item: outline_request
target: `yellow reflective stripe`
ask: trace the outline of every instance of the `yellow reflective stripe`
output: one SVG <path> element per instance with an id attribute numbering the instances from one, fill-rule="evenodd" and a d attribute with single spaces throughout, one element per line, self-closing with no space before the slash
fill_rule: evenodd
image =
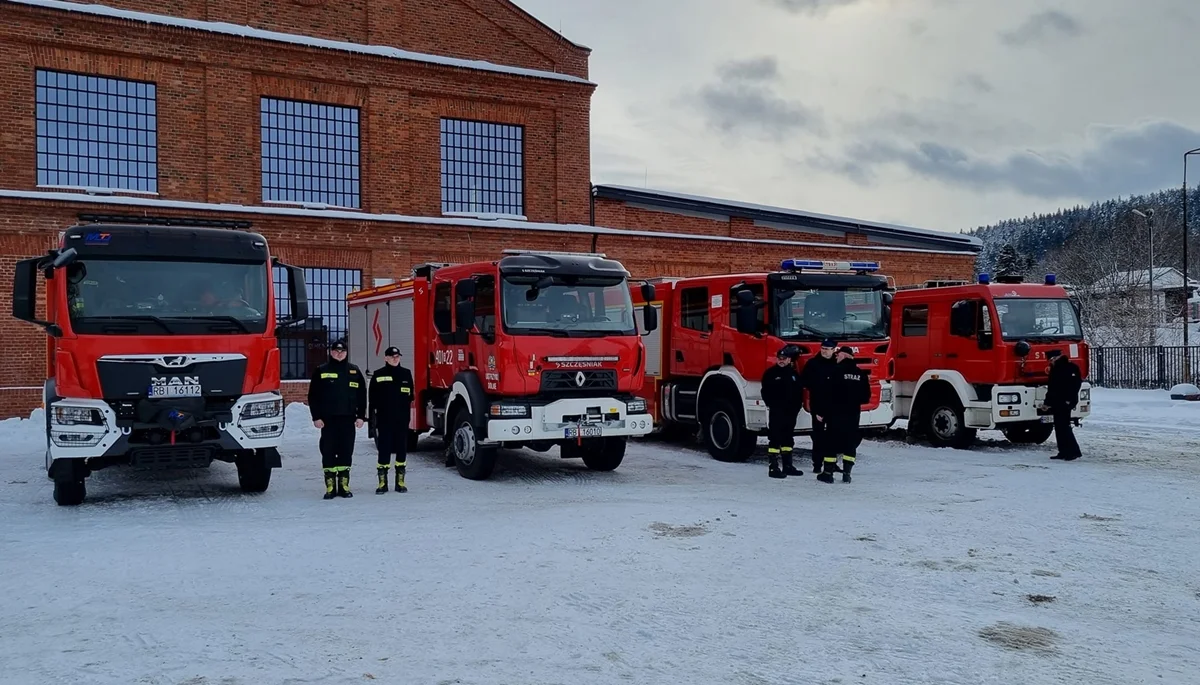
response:
<path id="1" fill-rule="evenodd" d="M 847 455 L 843 455 L 842 457 L 843 461 L 853 463 L 855 462 L 855 457 L 853 456 Z"/>
<path id="2" fill-rule="evenodd" d="M 411 393 L 411 389 L 406 387 L 401 389 L 402 392 L 407 394 Z"/>
<path id="3" fill-rule="evenodd" d="M 359 387 L 359 383 L 354 381 L 349 382 L 349 387 L 353 388 L 357 388 Z"/>
<path id="4" fill-rule="evenodd" d="M 321 379 L 330 378 L 337 378 L 339 373 L 333 372 L 323 372 L 320 377 Z"/>
<path id="5" fill-rule="evenodd" d="M 827 463 L 836 463 L 838 459 L 836 456 L 831 457 L 827 456 L 828 457 L 824 457 L 824 462 Z"/>
<path id="6" fill-rule="evenodd" d="M 397 461 L 399 462 L 395 462 L 395 467 L 400 468 L 406 467 L 406 461 Z"/>
<path id="7" fill-rule="evenodd" d="M 781 449 L 785 452 L 790 452 L 794 450 L 792 449 L 794 448 L 785 446 Z"/>
<path id="8" fill-rule="evenodd" d="M 394 380 L 391 376 L 377 376 L 373 379 L 379 382 L 388 382 Z"/>
<path id="9" fill-rule="evenodd" d="M 337 467 L 332 467 L 324 468 L 323 471 L 327 473 L 333 473 L 348 472 L 351 467 L 347 466 L 339 466 Z"/>
<path id="10" fill-rule="evenodd" d="M 779 450 L 775 448 L 771 448 L 769 447 L 767 451 L 771 454 L 779 453 Z"/>

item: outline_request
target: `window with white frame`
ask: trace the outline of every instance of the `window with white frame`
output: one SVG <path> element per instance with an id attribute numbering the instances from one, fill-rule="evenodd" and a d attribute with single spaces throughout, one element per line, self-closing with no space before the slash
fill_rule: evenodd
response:
<path id="1" fill-rule="evenodd" d="M 442 213 L 493 214 L 524 217 L 524 187 L 523 126 L 518 126 L 447 118 L 443 118 L 440 126 L 441 148 Z"/>
<path id="2" fill-rule="evenodd" d="M 37 180 L 40 187 L 94 188 L 157 194 L 157 130 L 156 85 L 152 83 L 40 69 L 36 73 Z"/>
<path id="3" fill-rule="evenodd" d="M 361 208 L 360 177 L 360 111 L 356 108 L 263 97 L 261 101 L 261 155 L 263 200 L 267 202 L 306 204 L 323 204 L 336 207 L 356 209 Z"/>

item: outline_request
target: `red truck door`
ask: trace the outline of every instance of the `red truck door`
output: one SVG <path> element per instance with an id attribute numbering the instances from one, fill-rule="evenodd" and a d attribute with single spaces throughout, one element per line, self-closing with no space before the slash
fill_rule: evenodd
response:
<path id="1" fill-rule="evenodd" d="M 702 376 L 709 367 L 711 350 L 710 340 L 713 324 L 710 306 L 710 292 L 706 284 L 677 288 L 673 294 L 674 306 L 678 318 L 669 324 L 673 326 L 673 348 L 669 351 L 671 375 L 689 377 Z"/>
<path id="2" fill-rule="evenodd" d="M 895 379 L 901 381 L 915 382 L 929 366 L 931 350 L 930 341 L 930 302 L 911 302 L 903 301 L 898 303 L 897 312 L 893 315 L 899 320 L 899 325 L 893 332 L 896 347 L 895 360 Z"/>

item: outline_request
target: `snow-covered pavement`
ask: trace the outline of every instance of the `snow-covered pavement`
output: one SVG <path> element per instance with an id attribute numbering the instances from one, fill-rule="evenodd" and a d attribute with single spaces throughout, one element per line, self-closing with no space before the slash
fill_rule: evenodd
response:
<path id="1" fill-rule="evenodd" d="M 781 481 L 767 479 L 765 463 L 721 464 L 697 450 L 637 442 L 618 471 L 598 474 L 551 454 L 505 453 L 493 481 L 467 482 L 429 450 L 410 456 L 409 493 L 375 496 L 370 444 L 361 433 L 352 500 L 323 501 L 315 438 L 302 407 L 292 406 L 283 467 L 264 496 L 240 495 L 233 467 L 218 463 L 206 472 L 147 475 L 112 469 L 89 479 L 89 502 L 79 508 L 56 508 L 43 472 L 38 421 L 0 422 L 0 589 L 9 607 L 0 616 L 0 683 L 249 685 L 263 683 L 865 683 L 1163 683 L 1200 683 L 1200 547 L 1194 530 L 1200 517 L 1200 405 L 1171 402 L 1164 393 L 1096 390 L 1096 417 L 1078 432 L 1086 457 L 1074 464 L 1049 461 L 1054 445 L 1018 449 L 987 433 L 975 451 L 936 450 L 887 439 L 865 443 L 853 484 L 822 485 L 807 474 Z"/>

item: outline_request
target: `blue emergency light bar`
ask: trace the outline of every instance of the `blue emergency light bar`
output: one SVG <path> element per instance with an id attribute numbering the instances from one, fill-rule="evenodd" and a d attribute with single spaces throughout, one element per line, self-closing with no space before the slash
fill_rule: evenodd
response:
<path id="1" fill-rule="evenodd" d="M 986 285 L 990 283 L 990 275 L 986 273 L 981 273 L 978 277 L 978 283 L 981 284 Z"/>
<path id="2" fill-rule="evenodd" d="M 1056 274 L 1047 274 L 1045 277 L 1045 285 L 1052 285 L 1050 286 L 1056 285 Z"/>
<path id="3" fill-rule="evenodd" d="M 813 270 L 834 271 L 873 272 L 880 269 L 879 263 L 862 261 L 837 261 L 794 259 L 786 259 L 781 264 L 781 269 L 785 271 Z"/>

